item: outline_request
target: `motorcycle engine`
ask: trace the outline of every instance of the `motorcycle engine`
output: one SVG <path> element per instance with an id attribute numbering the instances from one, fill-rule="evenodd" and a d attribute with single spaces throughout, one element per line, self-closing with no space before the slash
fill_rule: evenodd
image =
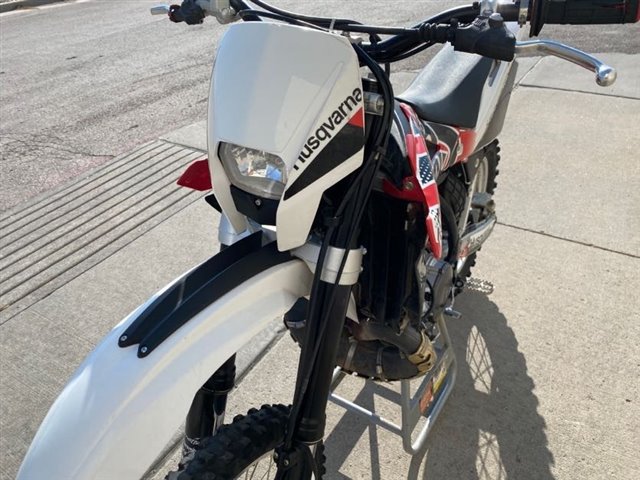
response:
<path id="1" fill-rule="evenodd" d="M 346 371 L 377 380 L 393 380 L 414 378 L 431 371 L 436 361 L 436 352 L 432 342 L 438 333 L 434 315 L 443 309 L 451 294 L 453 282 L 453 270 L 451 264 L 436 260 L 426 248 L 425 210 L 423 204 L 394 198 L 378 191 L 371 193 L 359 240 L 368 253 L 363 257 L 363 270 L 353 290 L 358 318 L 347 318 L 338 349 L 336 364 Z M 307 300 L 303 298 L 285 315 L 285 323 L 295 341 L 302 345 L 305 340 Z"/>

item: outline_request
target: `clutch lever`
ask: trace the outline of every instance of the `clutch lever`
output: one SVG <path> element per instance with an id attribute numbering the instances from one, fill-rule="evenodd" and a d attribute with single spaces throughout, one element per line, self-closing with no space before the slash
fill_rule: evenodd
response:
<path id="1" fill-rule="evenodd" d="M 580 50 L 552 40 L 533 40 L 529 41 L 516 42 L 515 47 L 515 52 L 517 56 L 554 56 L 573 63 L 592 71 L 596 74 L 596 83 L 601 86 L 606 87 L 611 86 L 615 81 L 617 77 L 616 70 L 612 67 L 605 64 L 596 58 Z"/>

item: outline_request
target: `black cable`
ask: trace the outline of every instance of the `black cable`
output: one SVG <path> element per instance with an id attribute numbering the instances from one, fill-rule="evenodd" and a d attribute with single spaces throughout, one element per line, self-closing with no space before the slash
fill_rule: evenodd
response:
<path id="1" fill-rule="evenodd" d="M 346 32 L 365 33 L 371 37 L 371 44 L 363 46 L 370 56 L 379 63 L 390 63 L 403 60 L 422 51 L 433 44 L 429 42 L 425 43 L 421 37 L 420 30 L 426 23 L 436 24 L 447 22 L 456 17 L 462 23 L 471 21 L 478 15 L 480 8 L 478 3 L 454 8 L 445 11 L 409 28 L 376 26 L 365 25 L 350 19 L 319 17 L 298 14 L 277 8 L 261 0 L 248 0 L 266 10 L 264 11 L 252 10 L 247 8 L 239 10 L 238 14 L 251 20 L 260 16 L 311 28 L 328 29 L 334 29 Z M 239 7 L 246 7 L 246 3 L 241 0 L 232 0 Z M 394 35 L 390 38 L 382 41 L 378 35 Z"/>
<path id="2" fill-rule="evenodd" d="M 354 23 L 351 19 L 333 19 L 326 17 L 320 17 L 310 16 L 288 11 L 271 5 L 260 0 L 248 0 L 252 3 L 268 11 L 300 20 L 313 23 L 324 24 L 328 27 L 332 22 L 337 23 Z"/>
<path id="3" fill-rule="evenodd" d="M 458 19 L 460 23 L 471 23 L 480 13 L 480 2 L 475 2 L 472 4 L 464 5 L 452 8 L 439 13 L 414 26 L 415 29 L 424 23 L 447 23 L 454 18 Z"/>
<path id="4" fill-rule="evenodd" d="M 371 154 L 373 162 L 368 162 L 374 166 L 369 178 L 365 180 L 364 178 L 359 182 L 358 191 L 354 205 L 359 206 L 359 211 L 357 212 L 355 222 L 350 223 L 350 229 L 347 240 L 347 247 L 352 241 L 366 207 L 366 203 L 372 188 L 375 175 L 381 165 L 383 156 L 386 149 L 390 130 L 393 122 L 394 100 L 392 87 L 386 74 L 377 63 L 373 61 L 361 47 L 355 45 L 354 47 L 359 58 L 372 72 L 376 78 L 383 97 L 385 106 L 382 118 L 379 123 L 379 127 L 376 132 L 376 137 L 373 143 L 374 150 Z M 346 255 L 344 255 L 340 271 L 338 278 L 340 278 L 341 271 L 346 261 Z M 338 210 L 339 211 L 346 207 L 347 203 L 344 199 Z M 364 192 L 361 193 L 360 187 L 364 187 Z"/>
<path id="5" fill-rule="evenodd" d="M 257 10 L 241 10 L 236 13 L 242 17 L 249 16 L 256 17 L 254 16 L 270 18 L 277 20 L 299 26 L 303 26 L 309 28 L 326 31 L 326 30 L 316 25 L 291 18 L 275 13 Z"/>
<path id="6" fill-rule="evenodd" d="M 399 55 L 386 59 L 385 60 L 386 62 L 391 63 L 397 62 L 413 56 L 421 52 L 434 45 L 432 41 L 421 45 L 411 50 Z"/>
<path id="7" fill-rule="evenodd" d="M 366 33 L 370 34 L 372 33 L 384 35 L 417 36 L 419 32 L 414 28 L 394 27 L 376 26 L 357 24 L 352 24 L 341 25 L 339 30 L 357 33 Z"/>
<path id="8" fill-rule="evenodd" d="M 327 29 L 332 28 L 340 30 L 343 25 L 351 24 L 356 25 L 361 25 L 360 23 L 349 19 L 321 17 L 318 17 L 299 14 L 275 7 L 261 0 L 248 0 L 256 5 L 268 11 L 302 21 L 312 23 Z M 378 36 L 375 34 L 375 40 L 380 40 Z"/>
<path id="9" fill-rule="evenodd" d="M 369 57 L 363 49 L 355 45 L 353 46 L 361 62 L 368 66 L 378 80 L 385 103 L 385 107 L 382 119 L 378 120 L 372 142 L 374 148 L 370 155 L 370 159 L 363 167 L 354 180 L 352 186 L 343 199 L 336 212 L 335 216 L 339 218 L 349 205 L 356 209 L 351 212 L 350 218 L 343 219 L 343 223 L 349 225 L 345 243 L 347 247 L 336 276 L 332 289 L 326 292 L 320 329 L 313 353 L 310 358 L 309 365 L 304 365 L 305 373 L 299 375 L 299 383 L 300 389 L 295 393 L 295 398 L 301 399 L 305 396 L 313 369 L 319 355 L 320 346 L 326 332 L 327 318 L 335 300 L 336 288 L 347 260 L 349 247 L 352 243 L 367 205 L 367 201 L 377 172 L 382 162 L 383 151 L 385 150 L 393 118 L 393 109 L 394 101 L 392 88 L 388 78 L 378 64 Z M 331 227 L 325 236 L 320 253 L 323 257 L 321 261 L 319 256 L 313 283 L 308 317 L 312 317 L 317 305 L 317 297 L 314 298 L 313 291 L 317 291 L 321 269 L 327 249 L 333 239 L 335 227 Z M 293 405 L 291 415 L 291 425 L 295 424 L 299 419 L 301 405 L 299 401 Z M 293 429 L 289 427 L 285 444 L 285 449 L 291 448 L 293 437 Z M 354 190 L 357 198 L 353 202 L 349 201 Z"/>
<path id="10" fill-rule="evenodd" d="M 363 47 L 372 58 L 381 63 L 389 61 L 395 61 L 393 59 L 420 46 L 422 40 L 401 35 L 397 35 L 379 42 L 363 45 Z M 448 23 L 455 18 L 462 24 L 472 22 L 480 12 L 480 5 L 476 1 L 474 4 L 456 7 L 447 10 L 429 18 L 420 23 L 413 26 L 412 29 L 418 29 L 423 25 L 427 23 L 434 24 L 439 24 Z"/>
<path id="11" fill-rule="evenodd" d="M 242 0 L 230 0 L 230 5 L 234 11 L 238 13 L 244 10 L 250 10 L 250 7 Z M 243 21 L 262 21 L 259 16 L 252 16 L 246 15 L 243 17 L 241 16 Z"/>

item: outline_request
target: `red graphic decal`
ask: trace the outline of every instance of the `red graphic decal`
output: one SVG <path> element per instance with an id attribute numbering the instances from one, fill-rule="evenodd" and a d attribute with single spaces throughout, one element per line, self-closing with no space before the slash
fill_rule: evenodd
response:
<path id="1" fill-rule="evenodd" d="M 464 161 L 475 151 L 477 140 L 477 134 L 475 130 L 466 129 L 458 128 L 460 140 L 460 145 L 459 152 L 456 158 L 456 163 Z"/>
<path id="2" fill-rule="evenodd" d="M 195 161 L 186 169 L 177 182 L 178 185 L 200 191 L 204 191 L 212 189 L 212 184 L 208 161 L 207 159 Z"/>
<path id="3" fill-rule="evenodd" d="M 415 189 L 423 195 L 421 201 L 425 204 L 427 209 L 426 224 L 429 246 L 434 256 L 440 260 L 442 253 L 442 230 L 438 188 L 434 177 L 432 159 L 429 154 L 420 121 L 412 108 L 405 104 L 399 105 L 410 123 L 411 132 L 406 137 L 407 152 L 411 168 L 414 175 L 412 181 L 414 186 L 408 189 Z M 410 187 L 405 179 L 405 187 Z"/>
<path id="4" fill-rule="evenodd" d="M 364 109 L 362 106 L 349 121 L 348 124 L 354 126 L 362 128 L 364 128 Z"/>

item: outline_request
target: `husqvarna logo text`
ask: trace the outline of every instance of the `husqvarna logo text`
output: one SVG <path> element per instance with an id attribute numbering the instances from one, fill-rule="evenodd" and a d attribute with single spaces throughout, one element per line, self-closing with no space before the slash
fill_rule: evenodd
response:
<path id="1" fill-rule="evenodd" d="M 309 137 L 300 154 L 298 160 L 303 163 L 325 142 L 331 139 L 337 127 L 345 120 L 349 119 L 354 109 L 359 105 L 363 98 L 361 89 L 356 88 L 351 95 L 347 96 L 346 98 L 317 129 L 312 136 Z"/>

